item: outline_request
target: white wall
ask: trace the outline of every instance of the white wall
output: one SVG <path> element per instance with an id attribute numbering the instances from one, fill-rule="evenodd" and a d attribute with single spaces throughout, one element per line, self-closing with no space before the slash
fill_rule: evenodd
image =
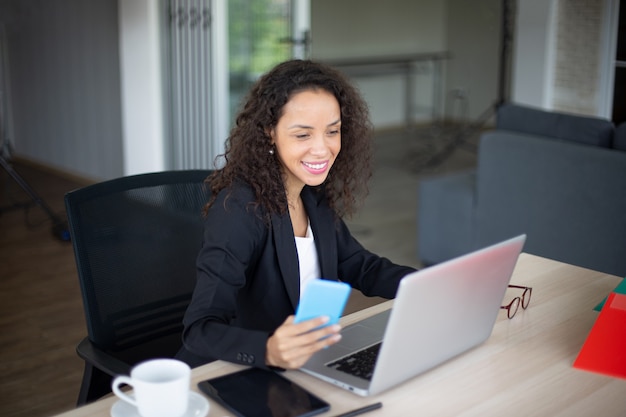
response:
<path id="1" fill-rule="evenodd" d="M 442 52 L 446 50 L 446 3 L 439 0 L 341 0 L 313 0 L 311 7 L 312 58 L 324 61 L 355 58 L 406 55 L 423 53 Z M 369 104 L 373 123 L 378 128 L 391 127 L 404 124 L 405 120 L 404 96 L 406 85 L 404 77 L 399 74 L 354 77 L 354 81 Z M 411 116 L 416 120 L 430 118 L 432 111 L 432 84 L 433 71 L 429 63 L 423 63 L 417 71 L 414 99 L 415 111 Z"/>
<path id="2" fill-rule="evenodd" d="M 512 100 L 518 103 L 541 108 L 551 109 L 552 85 L 552 78 L 549 71 L 554 61 L 554 42 L 553 23 L 555 16 L 557 0 L 519 0 L 517 6 L 517 14 L 515 36 L 515 44 L 513 60 Z"/>
<path id="3" fill-rule="evenodd" d="M 387 55 L 398 55 L 410 53 L 441 51 L 446 48 L 444 19 L 446 2 L 439 0 L 312 0 L 311 7 L 312 54 L 315 59 L 330 59 Z"/>
<path id="4" fill-rule="evenodd" d="M 124 175 L 128 175 L 165 170 L 166 165 L 165 158 L 165 122 L 163 82 L 162 78 L 163 64 L 160 33 L 159 2 L 151 0 L 119 0 L 119 32 L 121 87 L 121 102 L 123 126 Z"/>
<path id="5" fill-rule="evenodd" d="M 6 27 L 11 75 L 14 155 L 93 180 L 102 180 L 127 175 L 164 169 L 164 128 L 162 64 L 159 21 L 159 2 L 152 0 L 122 0 L 118 2 L 107 0 L 32 0 L 25 2 L 18 0 L 0 1 L 0 16 Z"/>
<path id="6" fill-rule="evenodd" d="M 501 13 L 500 0 L 446 0 L 341 0 L 314 0 L 312 4 L 312 15 L 313 59 L 329 60 L 413 54 L 428 52 L 449 52 L 450 58 L 444 61 L 440 96 L 442 108 L 435 108 L 435 114 L 440 115 L 443 110 L 448 117 L 475 119 L 495 102 L 497 95 Z M 406 86 L 404 78 L 399 74 L 373 77 L 355 77 L 354 81 L 358 85 L 369 104 L 374 124 L 377 128 L 394 127 L 405 123 L 404 95 Z M 434 95 L 434 70 L 428 62 L 417 66 L 414 96 L 415 106 L 412 118 L 416 121 L 428 121 L 433 117 Z M 452 90 L 463 89 L 467 106 L 467 112 L 460 112 L 460 102 L 451 99 Z"/>
<path id="7" fill-rule="evenodd" d="M 446 91 L 447 107 L 446 114 L 453 119 L 466 119 L 474 120 L 487 111 L 492 108 L 498 94 L 499 63 L 501 39 L 501 0 L 474 0 L 470 2 L 463 0 L 447 0 L 448 9 L 446 17 L 447 35 L 447 48 L 452 55 L 447 67 Z M 453 98 L 459 96 L 454 92 L 460 92 L 466 101 L 467 111 L 463 113 L 460 99 Z"/>

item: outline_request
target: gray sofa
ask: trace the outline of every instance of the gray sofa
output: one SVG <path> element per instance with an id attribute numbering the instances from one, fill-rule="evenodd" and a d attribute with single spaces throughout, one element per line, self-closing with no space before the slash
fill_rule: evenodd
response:
<path id="1" fill-rule="evenodd" d="M 626 276 L 626 122 L 617 128 L 608 120 L 551 112 L 508 103 L 498 107 L 495 129 L 482 134 L 479 145 L 477 169 L 469 172 L 426 178 L 419 183 L 418 210 L 418 249 L 420 260 L 426 265 L 435 264 L 521 233 L 528 234 L 525 252 L 620 276 Z"/>

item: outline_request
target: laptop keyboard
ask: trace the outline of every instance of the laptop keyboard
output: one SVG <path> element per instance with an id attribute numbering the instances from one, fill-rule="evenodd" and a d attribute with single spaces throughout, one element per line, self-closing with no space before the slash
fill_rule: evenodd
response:
<path id="1" fill-rule="evenodd" d="M 367 348 L 356 352 L 331 363 L 327 364 L 327 366 L 352 375 L 369 381 L 372 377 L 376 361 L 382 342 L 380 342 Z"/>

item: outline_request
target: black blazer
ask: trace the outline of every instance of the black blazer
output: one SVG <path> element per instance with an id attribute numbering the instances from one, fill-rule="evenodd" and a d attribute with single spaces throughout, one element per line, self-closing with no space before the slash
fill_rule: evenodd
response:
<path id="1" fill-rule="evenodd" d="M 298 255 L 290 217 L 273 215 L 269 228 L 252 204 L 256 200 L 253 191 L 247 186 L 237 185 L 229 196 L 225 189 L 218 196 L 206 217 L 203 244 L 197 260 L 197 284 L 184 318 L 183 347 L 176 357 L 194 366 L 217 359 L 265 368 L 266 342 L 273 331 L 283 323 L 287 316 L 294 313 L 299 300 L 300 286 Z M 400 280 L 415 269 L 397 265 L 366 250 L 353 238 L 344 222 L 336 216 L 321 192 L 305 186 L 301 195 L 311 226 L 318 254 L 322 278 L 345 281 L 368 296 L 394 297 Z"/>

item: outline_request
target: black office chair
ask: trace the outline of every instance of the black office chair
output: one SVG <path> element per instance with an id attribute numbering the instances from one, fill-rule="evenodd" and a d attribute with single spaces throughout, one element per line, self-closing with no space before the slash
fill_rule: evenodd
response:
<path id="1" fill-rule="evenodd" d="M 65 197 L 66 208 L 82 294 L 88 334 L 77 346 L 77 354 L 85 360 L 84 374 L 77 403 L 83 405 L 110 393 L 112 376 L 128 373 L 133 365 L 143 360 L 158 357 L 173 357 L 181 345 L 182 318 L 189 302 L 195 283 L 195 260 L 201 244 L 203 230 L 202 209 L 209 196 L 208 187 L 203 182 L 211 171 L 205 170 L 161 172 L 124 177 L 96 184 L 67 193 Z"/>

